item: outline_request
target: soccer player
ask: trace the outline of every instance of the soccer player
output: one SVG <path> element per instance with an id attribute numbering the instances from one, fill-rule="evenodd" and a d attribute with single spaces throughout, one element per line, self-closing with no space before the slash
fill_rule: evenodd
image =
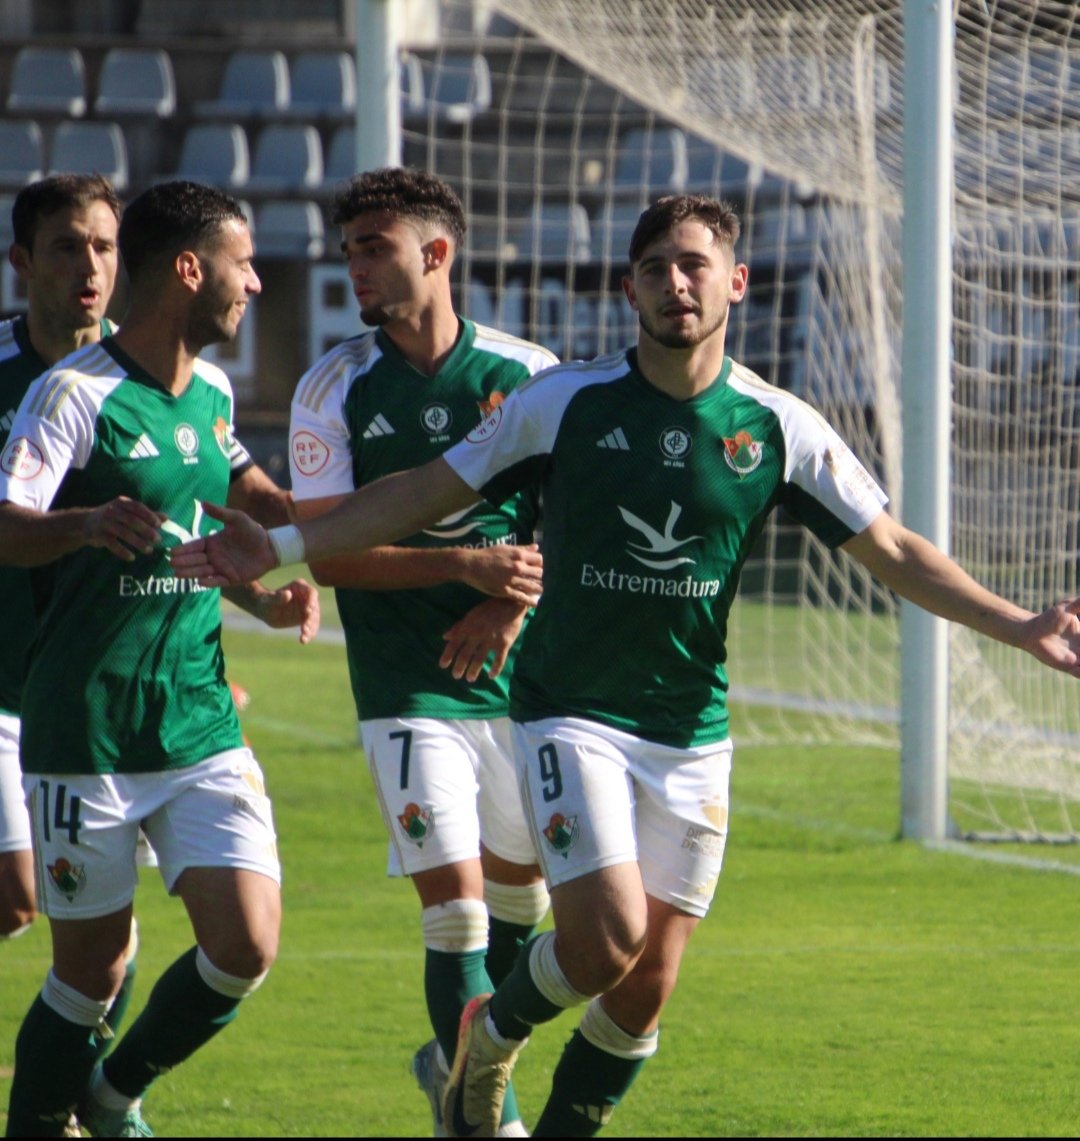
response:
<path id="1" fill-rule="evenodd" d="M 165 548 L 202 531 L 202 502 L 243 504 L 265 518 L 286 519 L 285 498 L 233 438 L 232 392 L 223 372 L 197 357 L 203 346 L 233 337 L 249 298 L 260 290 L 245 218 L 236 201 L 209 187 L 174 181 L 136 197 L 123 214 L 117 240 L 130 280 L 130 304 L 120 331 L 69 355 L 29 386 L 0 459 L 0 559 L 28 567 L 50 563 L 49 587 L 23 691 L 21 755 L 38 875 L 38 903 L 52 926 L 53 967 L 19 1030 L 7 1128 L 9 1136 L 61 1136 L 77 1106 L 80 1123 L 96 1136 L 151 1135 L 140 1115 L 140 1098 L 156 1077 L 178 1064 L 233 1019 L 240 1001 L 260 985 L 276 953 L 280 917 L 279 870 L 271 810 L 258 763 L 244 744 L 223 666 L 218 594 L 172 577 Z M 198 944 L 165 971 L 136 1021 L 101 1065 L 96 1065 L 102 1020 L 123 974 L 135 883 L 135 852 L 140 823 L 152 842 L 167 887 L 185 902 Z M 302 643 L 318 629 L 317 592 L 301 579 L 275 592 L 257 586 L 237 599 L 273 626 L 299 625 Z"/>
<path id="2" fill-rule="evenodd" d="M 362 741 L 390 839 L 390 873 L 409 875 L 419 897 L 425 956 L 424 987 L 430 1019 L 445 1058 L 452 1058 L 463 1005 L 502 978 L 548 908 L 548 901 L 519 796 L 509 741 L 507 681 L 518 631 L 541 590 L 541 558 L 532 538 L 539 511 L 535 489 L 527 489 L 494 508 L 485 505 L 451 515 L 402 543 L 311 565 L 317 583 L 336 587 Z M 364 323 L 377 328 L 334 347 L 305 374 L 296 389 L 291 418 L 291 475 L 296 514 L 302 520 L 322 515 L 357 487 L 441 454 L 485 418 L 523 379 L 557 361 L 546 349 L 465 321 L 454 311 L 450 270 L 466 229 L 463 208 L 452 187 L 429 173 L 385 167 L 353 178 L 335 198 L 332 213 Z M 445 1063 L 432 1040 L 413 1059 L 413 1072 L 431 1100 L 438 1132 Z M 522 1130 L 512 1089 L 503 1110 L 503 1134 L 514 1135 Z"/>
<path id="3" fill-rule="evenodd" d="M 19 191 L 12 208 L 13 242 L 7 255 L 26 291 L 27 314 L 0 324 L 0 451 L 5 444 L 18 407 L 31 381 L 67 354 L 116 330 L 105 314 L 115 287 L 118 254 L 115 245 L 121 205 L 111 184 L 100 175 L 58 174 L 30 184 Z M 29 572 L 23 569 L 0 567 L 0 806 L 0 939 L 17 937 L 28 929 L 36 914 L 30 823 L 23 792 L 18 756 L 20 703 L 29 650 L 37 626 Z M 114 1035 L 127 1008 L 135 978 L 137 941 L 133 919 L 123 980 L 104 1021 Z M 145 841 L 138 848 L 145 863 L 153 860 Z M 103 1052 L 110 1040 L 102 1034 L 97 1041 Z"/>
<path id="4" fill-rule="evenodd" d="M 176 552 L 173 566 L 206 582 L 244 581 L 277 564 L 371 546 L 473 502 L 479 493 L 494 503 L 526 481 L 541 480 L 544 500 L 544 593 L 519 652 L 510 690 L 516 755 L 550 890 L 556 930 L 536 937 L 492 997 L 468 1004 L 444 1106 L 451 1134 L 490 1134 L 511 1068 L 532 1027 L 582 1003 L 586 1010 L 554 1073 L 551 1093 L 534 1131 L 541 1136 L 588 1136 L 600 1130 L 657 1044 L 660 1014 L 675 985 L 681 958 L 714 893 L 726 840 L 730 762 L 725 633 L 742 563 L 771 509 L 781 504 L 832 547 L 841 547 L 897 593 L 942 616 L 1029 652 L 1048 666 L 1080 677 L 1080 598 L 1034 614 L 984 589 L 951 559 L 887 514 L 884 493 L 831 427 L 801 400 L 766 383 L 724 353 L 729 310 L 745 296 L 749 270 L 735 256 L 739 219 L 724 202 L 694 195 L 661 198 L 643 213 L 632 237 L 624 291 L 640 322 L 636 347 L 584 364 L 561 365 L 519 389 L 478 429 L 437 461 L 360 490 L 322 519 L 267 532 L 235 513 L 223 533 Z"/>

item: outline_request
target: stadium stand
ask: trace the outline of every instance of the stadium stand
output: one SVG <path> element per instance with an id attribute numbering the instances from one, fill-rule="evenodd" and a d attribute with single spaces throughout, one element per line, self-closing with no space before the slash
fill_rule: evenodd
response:
<path id="1" fill-rule="evenodd" d="M 316 202 L 301 200 L 268 200 L 256 205 L 254 221 L 254 231 L 257 255 L 261 257 L 316 260 L 322 257 L 325 248 L 323 215 Z"/>
<path id="2" fill-rule="evenodd" d="M 237 123 L 214 123 L 196 122 L 188 127 L 184 136 L 179 160 L 174 171 L 165 177 L 176 177 L 208 182 L 226 188 L 235 190 L 246 186 L 250 172 L 250 158 L 247 136 L 242 126 Z"/>
<path id="3" fill-rule="evenodd" d="M 18 187 L 42 177 L 45 167 L 45 149 L 42 129 L 35 120 L 0 120 L 0 186 Z"/>
<path id="4" fill-rule="evenodd" d="M 302 51 L 290 65 L 290 101 L 282 113 L 294 118 L 309 120 L 340 120 L 354 115 L 356 106 L 356 71 L 354 57 L 347 51 Z"/>
<path id="5" fill-rule="evenodd" d="M 15 58 L 10 89 L 6 104 L 7 113 L 45 116 L 82 117 L 87 109 L 85 66 L 82 55 L 78 49 L 24 46 Z"/>
<path id="6" fill-rule="evenodd" d="M 287 57 L 282 50 L 247 49 L 236 51 L 229 56 L 222 74 L 219 92 L 215 99 L 195 101 L 193 112 L 196 117 L 235 120 L 250 118 L 273 118 L 286 111 L 290 102 L 290 77 Z"/>
<path id="7" fill-rule="evenodd" d="M 109 178 L 118 192 L 127 190 L 129 183 L 129 170 L 128 153 L 124 135 L 117 122 L 68 120 L 58 124 L 53 135 L 49 156 L 49 173 L 65 172 L 88 173 L 100 173 Z"/>
<path id="8" fill-rule="evenodd" d="M 323 159 L 321 139 L 318 130 L 310 124 L 273 123 L 262 128 L 256 141 L 247 188 L 251 193 L 276 194 L 295 192 L 309 192 L 320 187 L 323 180 Z"/>
<path id="9" fill-rule="evenodd" d="M 176 109 L 176 87 L 172 65 L 168 55 L 163 49 L 134 49 L 116 48 L 108 51 L 102 62 L 93 109 L 95 116 L 153 116 L 160 119 L 173 116 Z"/>

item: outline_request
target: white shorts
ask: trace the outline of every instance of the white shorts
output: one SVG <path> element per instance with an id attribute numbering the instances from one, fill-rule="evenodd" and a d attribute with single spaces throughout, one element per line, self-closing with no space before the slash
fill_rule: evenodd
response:
<path id="1" fill-rule="evenodd" d="M 513 725 L 515 755 L 522 778 L 522 792 L 546 880 L 551 888 L 607 866 L 637 861 L 647 894 L 694 916 L 704 916 L 710 906 L 721 869 L 727 834 L 731 741 L 687 749 L 662 746 L 581 718 L 551 718 Z"/>
<path id="2" fill-rule="evenodd" d="M 260 872 L 280 883 L 280 870 L 271 807 L 260 766 L 248 748 L 223 751 L 191 767 L 157 773 L 113 774 L 27 774 L 23 776 L 33 830 L 39 912 L 60 919 L 86 919 L 111 914 L 132 902 L 137 881 L 136 854 L 140 826 L 152 844 L 166 888 L 172 892 L 181 873 L 190 867 L 227 867 Z"/>
<path id="3" fill-rule="evenodd" d="M 522 805 L 510 745 L 510 722 L 505 718 L 486 720 L 445 720 L 425 718 L 388 718 L 362 721 L 361 738 L 390 839 L 388 875 L 408 875 L 480 857 L 480 844 L 511 863 L 529 865 L 538 862 Z"/>
<path id="4" fill-rule="evenodd" d="M 30 823 L 26 805 L 19 762 L 19 718 L 0 713 L 0 854 L 15 851 L 25 851 L 31 849 L 31 838 Z"/>

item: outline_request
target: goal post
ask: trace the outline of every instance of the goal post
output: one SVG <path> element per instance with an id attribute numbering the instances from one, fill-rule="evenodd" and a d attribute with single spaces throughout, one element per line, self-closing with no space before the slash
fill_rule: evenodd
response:
<path id="1" fill-rule="evenodd" d="M 426 94 L 421 106 L 402 101 L 402 159 L 447 177 L 461 193 L 470 225 L 454 282 L 460 306 L 472 317 L 544 343 L 563 357 L 592 357 L 632 342 L 636 328 L 619 289 L 630 231 L 643 205 L 663 192 L 700 191 L 732 199 L 745 221 L 740 253 L 751 269 L 749 294 L 731 315 L 730 351 L 764 378 L 805 398 L 832 422 L 883 484 L 899 517 L 946 549 L 982 583 L 1033 611 L 1080 591 L 1080 7 L 1070 0 L 757 0 L 752 6 L 703 0 L 426 0 L 440 25 L 413 39 L 409 20 L 401 33 L 410 77 Z M 966 837 L 1080 842 L 1080 704 L 1075 682 L 1010 647 L 906 609 L 854 561 L 829 551 L 781 513 L 771 518 L 744 571 L 730 630 L 732 694 L 741 743 L 838 743 L 903 751 L 901 829 L 931 839 L 949 828 Z M 935 22 L 933 39 L 910 41 L 918 19 Z"/>

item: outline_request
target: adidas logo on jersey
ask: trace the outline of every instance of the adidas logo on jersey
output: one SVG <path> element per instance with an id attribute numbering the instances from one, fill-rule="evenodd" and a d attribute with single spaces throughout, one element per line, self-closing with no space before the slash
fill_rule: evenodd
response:
<path id="1" fill-rule="evenodd" d="M 395 434 L 395 429 L 380 412 L 371 422 L 363 433 L 363 439 L 371 439 Z"/>
<path id="2" fill-rule="evenodd" d="M 134 459 L 158 457 L 160 454 L 158 450 L 150 438 L 144 432 L 138 439 L 129 454 L 128 458 Z"/>
<path id="3" fill-rule="evenodd" d="M 597 441 L 597 447 L 614 450 L 629 451 L 630 447 L 623 431 L 620 426 Z"/>
<path id="4" fill-rule="evenodd" d="M 8 432 L 12 426 L 15 414 L 14 410 L 8 410 L 0 419 L 0 432 Z"/>

